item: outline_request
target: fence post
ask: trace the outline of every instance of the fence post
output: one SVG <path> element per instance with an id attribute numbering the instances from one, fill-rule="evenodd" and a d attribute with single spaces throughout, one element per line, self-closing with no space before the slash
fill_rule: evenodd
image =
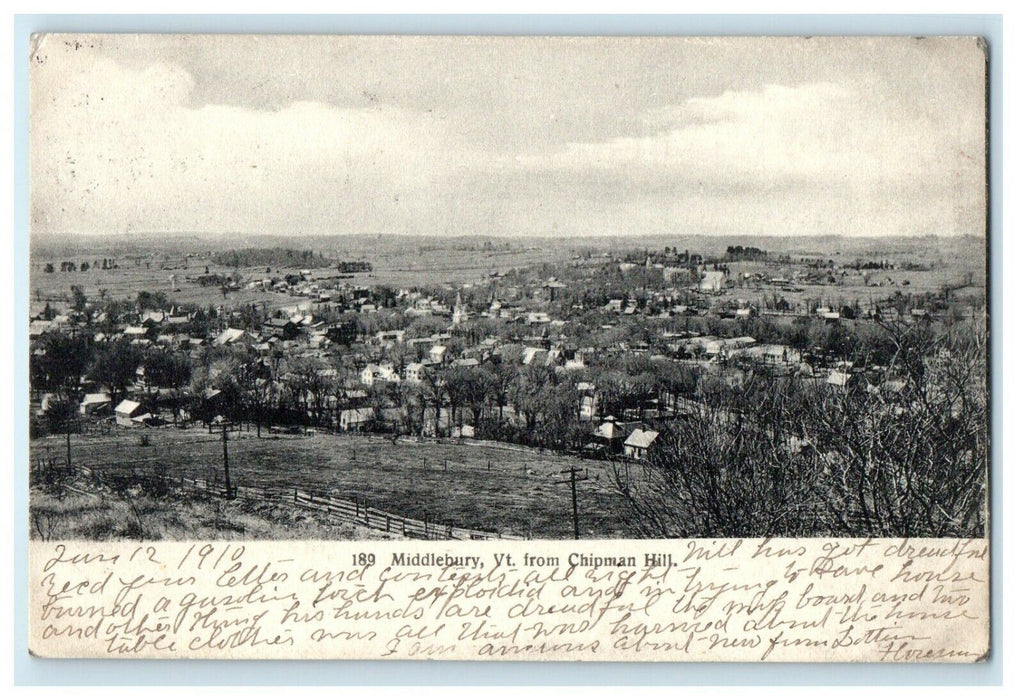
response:
<path id="1" fill-rule="evenodd" d="M 230 500 L 232 497 L 232 492 L 229 468 L 228 448 L 227 429 L 227 425 L 223 425 L 222 428 L 223 463 L 225 482 L 225 497 Z"/>
<path id="2" fill-rule="evenodd" d="M 386 521 L 386 532 L 390 533 L 391 525 L 391 516 L 387 514 Z"/>

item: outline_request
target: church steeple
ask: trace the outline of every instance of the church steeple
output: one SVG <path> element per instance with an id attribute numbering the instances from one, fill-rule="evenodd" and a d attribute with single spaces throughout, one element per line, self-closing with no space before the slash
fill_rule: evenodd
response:
<path id="1" fill-rule="evenodd" d="M 452 315 L 452 325 L 459 325 L 466 317 L 465 309 L 464 309 L 461 295 L 461 291 L 457 291 L 457 295 Z"/>

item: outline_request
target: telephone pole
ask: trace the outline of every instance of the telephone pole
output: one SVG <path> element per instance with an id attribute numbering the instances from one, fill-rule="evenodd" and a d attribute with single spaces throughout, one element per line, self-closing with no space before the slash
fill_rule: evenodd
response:
<path id="1" fill-rule="evenodd" d="M 232 492 L 229 469 L 228 447 L 227 428 L 227 424 L 222 424 L 222 435 L 223 457 L 225 484 L 225 496 L 228 500 L 232 499 Z"/>
<path id="2" fill-rule="evenodd" d="M 556 482 L 558 484 L 570 484 L 571 488 L 572 510 L 574 535 L 574 539 L 580 540 L 580 533 L 578 511 L 577 482 L 585 481 L 589 479 L 588 473 L 574 466 L 560 472 L 560 473 L 569 475 L 568 479 Z M 582 476 L 579 475 L 583 472 Z"/>

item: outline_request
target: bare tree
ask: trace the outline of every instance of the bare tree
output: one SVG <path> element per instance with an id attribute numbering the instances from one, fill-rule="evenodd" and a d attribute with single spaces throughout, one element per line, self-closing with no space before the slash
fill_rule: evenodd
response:
<path id="1" fill-rule="evenodd" d="M 704 381 L 686 420 L 666 424 L 648 459 L 647 479 L 627 478 L 625 470 L 619 470 L 618 487 L 634 508 L 637 531 L 648 536 L 930 536 L 934 537 L 981 536 L 985 533 L 988 464 L 987 341 L 983 325 L 960 324 L 944 329 L 891 323 L 882 327 L 894 352 L 887 367 L 868 366 L 854 356 L 861 380 L 839 385 L 793 377 L 775 378 L 750 371 L 738 385 Z"/>

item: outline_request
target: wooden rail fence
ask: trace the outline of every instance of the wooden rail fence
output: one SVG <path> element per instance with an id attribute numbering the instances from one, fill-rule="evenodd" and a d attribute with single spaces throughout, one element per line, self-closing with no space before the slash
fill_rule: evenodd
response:
<path id="1" fill-rule="evenodd" d="M 409 517 L 387 512 L 358 501 L 290 486 L 247 484 L 233 485 L 229 495 L 222 481 L 183 474 L 176 476 L 160 473 L 151 467 L 115 465 L 104 467 L 76 465 L 69 471 L 62 461 L 41 459 L 33 466 L 40 481 L 45 481 L 43 474 L 76 473 L 97 484 L 118 486 L 137 484 L 170 492 L 175 490 L 197 492 L 210 497 L 224 498 L 229 496 L 247 501 L 289 505 L 326 514 L 332 521 L 357 525 L 414 539 L 433 540 L 521 540 L 526 538 L 514 534 L 491 532 Z"/>

